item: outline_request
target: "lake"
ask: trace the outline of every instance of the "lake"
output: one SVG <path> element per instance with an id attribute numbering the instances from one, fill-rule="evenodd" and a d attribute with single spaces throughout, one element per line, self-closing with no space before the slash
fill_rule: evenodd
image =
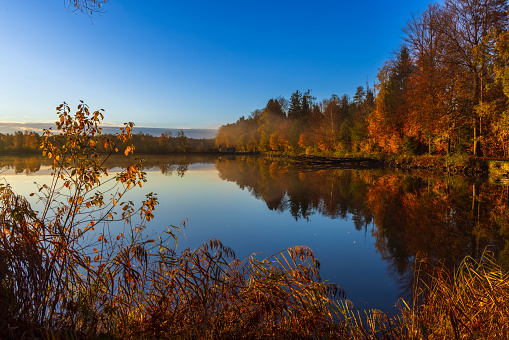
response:
<path id="1" fill-rule="evenodd" d="M 358 309 L 378 309 L 388 312 L 397 312 L 396 304 L 401 296 L 410 302 L 416 254 L 426 254 L 434 260 L 443 260 L 449 267 L 454 267 L 467 255 L 479 257 L 488 245 L 500 259 L 501 263 L 507 263 L 509 251 L 504 233 L 509 234 L 508 186 L 489 183 L 485 180 L 431 173 L 312 166 L 279 158 L 236 156 L 143 156 L 148 179 L 143 187 L 131 192 L 129 199 L 140 202 L 149 191 L 157 193 L 159 204 L 154 212 L 155 218 L 148 225 L 151 233 L 159 234 L 172 224 L 178 226 L 185 220 L 184 237 L 179 238 L 179 247 L 193 249 L 211 238 L 218 239 L 235 251 L 237 257 L 243 259 L 254 253 L 263 258 L 295 245 L 309 245 L 321 263 L 320 273 L 323 280 L 338 284 L 346 291 L 347 297 Z M 47 183 L 50 177 L 49 161 L 38 157 L 1 156 L 0 161 L 3 179 L 10 184 L 15 192 L 27 196 L 36 190 L 34 183 Z M 107 165 L 112 173 L 129 163 L 125 158 L 115 158 Z"/>

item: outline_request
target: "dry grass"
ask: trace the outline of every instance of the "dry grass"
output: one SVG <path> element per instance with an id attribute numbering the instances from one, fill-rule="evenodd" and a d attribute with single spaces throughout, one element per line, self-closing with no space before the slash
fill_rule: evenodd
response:
<path id="1" fill-rule="evenodd" d="M 452 272 L 440 265 L 433 265 L 428 262 L 423 262 L 421 268 L 423 277 L 419 280 L 420 285 L 415 288 L 414 296 L 419 306 L 414 313 L 419 330 L 418 334 L 423 338 L 436 339 L 509 339 L 509 274 L 499 267 L 490 251 L 485 251 L 479 262 L 469 257 L 465 258 L 457 270 Z"/>
<path id="2" fill-rule="evenodd" d="M 313 253 L 306 247 L 294 247 L 261 261 L 251 257 L 243 261 L 235 260 L 231 261 L 232 251 L 214 239 L 193 252 L 185 251 L 177 256 L 159 256 L 158 269 L 150 274 L 151 281 L 150 288 L 139 305 L 139 310 L 126 309 L 120 313 L 117 334 L 123 338 L 179 338 L 198 339 L 281 338 L 311 338 L 317 334 L 332 336 L 340 331 L 340 325 L 334 322 L 336 315 L 332 313 L 335 301 L 330 298 L 343 296 L 343 290 L 333 285 L 327 285 L 320 283 Z"/>

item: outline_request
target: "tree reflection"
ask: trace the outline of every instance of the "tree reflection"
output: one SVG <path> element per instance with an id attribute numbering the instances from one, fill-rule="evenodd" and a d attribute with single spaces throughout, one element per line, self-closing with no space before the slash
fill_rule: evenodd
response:
<path id="1" fill-rule="evenodd" d="M 143 155 L 143 163 L 142 170 L 159 170 L 164 174 L 170 176 L 175 173 L 178 177 L 183 177 L 188 170 L 191 164 L 214 164 L 216 160 L 216 156 L 210 155 L 177 154 L 179 155 Z M 51 163 L 48 159 L 40 156 L 0 156 L 0 169 L 8 170 L 12 169 L 17 174 L 25 172 L 28 174 L 34 173 L 41 170 L 41 166 L 50 167 Z M 131 157 L 113 155 L 106 160 L 104 166 L 109 170 L 124 167 L 128 167 L 133 161 Z"/>
<path id="2" fill-rule="evenodd" d="M 219 177 L 224 180 L 234 182 L 242 189 L 246 188 L 254 197 L 264 200 L 270 210 L 279 211 L 289 211 L 296 220 L 303 218 L 307 220 L 316 213 L 332 218 L 346 218 L 350 216 L 357 222 L 359 229 L 364 228 L 372 222 L 373 217 L 366 205 L 366 196 L 369 186 L 366 182 L 357 181 L 359 174 L 357 170 L 328 169 L 317 170 L 296 168 L 290 163 L 277 159 L 238 157 L 234 160 L 221 159 L 215 163 L 219 173 Z"/>
<path id="3" fill-rule="evenodd" d="M 327 217 L 352 220 L 357 230 L 367 230 L 370 224 L 376 247 L 382 258 L 390 264 L 390 269 L 399 279 L 401 289 L 408 292 L 412 290 L 415 258 L 417 253 L 426 254 L 430 259 L 443 260 L 449 267 L 455 267 L 466 255 L 478 258 L 486 246 L 490 246 L 500 257 L 500 262 L 509 263 L 509 245 L 502 250 L 505 239 L 509 237 L 508 187 L 479 183 L 462 177 L 446 177 L 434 174 L 416 175 L 407 173 L 352 169 L 315 169 L 311 167 L 295 167 L 292 163 L 279 159 L 238 157 L 234 160 L 221 159 L 215 163 L 221 179 L 234 182 L 242 189 L 247 189 L 255 197 L 265 201 L 269 209 L 281 212 L 287 211 L 296 219 L 309 219 L 317 213 Z"/>
<path id="4" fill-rule="evenodd" d="M 50 162 L 46 159 L 39 156 L 2 156 L 0 159 L 0 169 L 5 170 L 3 171 L 12 169 L 17 174 L 25 172 L 28 174 L 32 174 L 35 173 L 41 169 L 41 165 L 49 166 Z"/>

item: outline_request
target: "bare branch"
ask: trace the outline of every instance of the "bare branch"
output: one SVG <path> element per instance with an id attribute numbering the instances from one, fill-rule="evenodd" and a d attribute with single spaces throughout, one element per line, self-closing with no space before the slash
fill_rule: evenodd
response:
<path id="1" fill-rule="evenodd" d="M 103 5 L 107 3 L 110 0 L 64 0 L 64 4 L 67 10 L 71 12 L 81 12 L 85 14 L 90 17 L 95 13 L 103 12 Z"/>

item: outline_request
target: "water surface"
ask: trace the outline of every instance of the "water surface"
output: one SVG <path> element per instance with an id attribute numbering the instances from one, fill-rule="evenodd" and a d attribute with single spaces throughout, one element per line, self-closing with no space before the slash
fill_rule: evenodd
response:
<path id="1" fill-rule="evenodd" d="M 237 257 L 244 258 L 254 253 L 262 259 L 293 245 L 308 245 L 320 261 L 322 279 L 341 285 L 357 309 L 374 308 L 393 313 L 399 297 L 409 299 L 413 282 L 415 257 L 417 253 L 426 254 L 435 260 L 442 259 L 450 266 L 456 265 L 467 255 L 478 257 L 487 245 L 503 258 L 507 252 L 504 239 L 498 233 L 509 224 L 507 213 L 508 189 L 504 186 L 488 184 L 473 179 L 432 174 L 337 168 L 317 168 L 283 160 L 258 157 L 166 157 L 144 156 L 148 181 L 143 187 L 131 193 L 129 199 L 140 202 L 149 191 L 157 193 L 160 203 L 155 212 L 155 219 L 149 223 L 149 232 L 159 234 L 171 225 L 180 225 L 181 221 L 186 220 L 185 237 L 180 238 L 180 247 L 194 248 L 213 237 L 234 249 Z M 48 181 L 50 172 L 48 162 L 36 157 L 2 157 L 3 176 L 16 192 L 26 195 L 36 190 L 33 182 L 43 183 Z M 128 164 L 125 159 L 113 159 L 109 166 L 112 172 Z"/>

